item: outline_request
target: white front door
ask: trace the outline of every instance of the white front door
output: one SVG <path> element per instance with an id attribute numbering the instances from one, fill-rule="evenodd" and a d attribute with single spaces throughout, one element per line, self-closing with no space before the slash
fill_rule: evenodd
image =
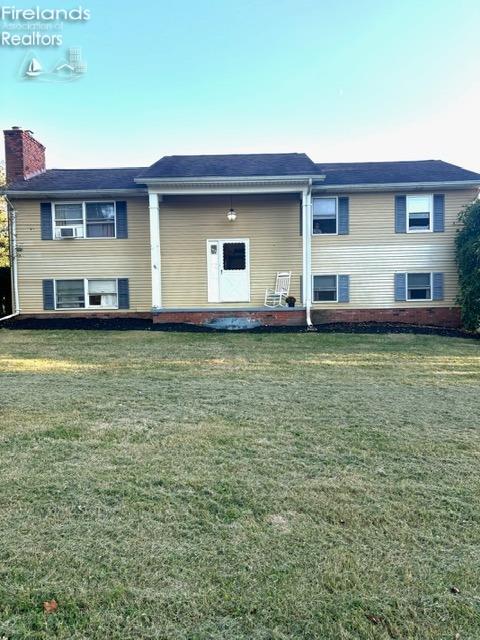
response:
<path id="1" fill-rule="evenodd" d="M 250 302 L 249 253 L 249 239 L 230 239 L 228 240 L 207 240 L 208 277 L 208 302 Z"/>

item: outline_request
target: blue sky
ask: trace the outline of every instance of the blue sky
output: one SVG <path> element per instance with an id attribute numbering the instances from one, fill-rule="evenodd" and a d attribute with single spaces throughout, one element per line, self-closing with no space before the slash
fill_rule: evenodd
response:
<path id="1" fill-rule="evenodd" d="M 89 70 L 78 83 L 54 84 L 20 80 L 18 70 L 28 49 L 0 47 L 0 111 L 2 128 L 18 125 L 31 129 L 46 146 L 48 167 L 87 167 L 148 165 L 164 154 L 306 151 L 315 161 L 352 161 L 441 158 L 480 172 L 479 132 L 480 72 L 478 42 L 480 3 L 476 0 L 224 0 L 140 0 L 129 4 L 111 0 L 92 0 L 81 5 L 91 10 L 91 21 L 64 27 L 64 45 L 60 49 L 34 48 L 41 62 L 52 65 L 68 46 L 81 46 Z M 75 2 L 37 2 L 44 8 L 76 7 Z M 35 2 L 11 2 L 18 8 L 28 8 Z"/>

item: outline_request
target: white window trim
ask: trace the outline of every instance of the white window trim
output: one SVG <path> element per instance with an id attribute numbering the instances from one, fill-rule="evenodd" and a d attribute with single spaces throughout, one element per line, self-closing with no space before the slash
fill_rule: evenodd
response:
<path id="1" fill-rule="evenodd" d="M 96 200 L 74 201 L 64 201 L 52 202 L 52 234 L 54 240 L 62 240 L 56 237 L 56 227 L 55 207 L 58 205 L 75 205 L 82 204 L 83 233 L 83 237 L 75 238 L 77 240 L 112 240 L 117 238 L 117 220 L 116 201 L 109 199 L 100 199 Z M 114 236 L 87 237 L 86 205 L 89 203 L 112 203 L 114 207 Z"/>
<path id="2" fill-rule="evenodd" d="M 316 237 L 319 236 L 332 236 L 339 235 L 338 230 L 339 225 L 338 220 L 338 202 L 339 196 L 313 196 L 312 199 L 312 216 L 311 235 Z M 314 212 L 314 200 L 319 200 L 324 199 L 335 200 L 335 207 L 336 233 L 315 233 L 313 227 L 315 217 Z"/>
<path id="3" fill-rule="evenodd" d="M 412 271 L 405 273 L 406 297 L 406 301 L 413 302 L 424 302 L 433 300 L 433 272 Z M 428 274 L 430 277 L 430 297 L 421 299 L 413 299 L 409 297 L 408 275 L 411 274 Z"/>
<path id="4" fill-rule="evenodd" d="M 319 304 L 338 303 L 338 295 L 339 291 L 338 284 L 338 274 L 326 273 L 314 273 L 311 280 L 312 284 L 312 304 Z M 317 276 L 330 276 L 328 277 L 334 276 L 336 279 L 336 296 L 334 300 L 315 300 L 314 298 L 315 296 L 314 279 Z M 332 233 L 327 235 L 333 235 Z"/>
<path id="5" fill-rule="evenodd" d="M 73 311 L 96 310 L 115 310 L 119 309 L 118 302 L 118 278 L 114 277 L 101 277 L 79 278 L 80 277 L 72 278 L 60 278 L 53 279 L 54 285 L 54 300 L 55 310 L 62 311 Z M 107 280 L 114 281 L 116 286 L 117 306 L 106 306 L 88 305 L 88 284 L 89 280 Z M 84 284 L 84 299 L 85 307 L 63 307 L 59 308 L 57 305 L 57 280 L 68 281 L 76 281 L 83 280 Z"/>
<path id="6" fill-rule="evenodd" d="M 407 233 L 429 233 L 433 231 L 433 194 L 420 194 L 406 194 L 406 229 Z M 430 202 L 429 217 L 429 229 L 410 229 L 409 218 L 408 202 L 409 198 L 414 197 L 421 196 L 428 197 Z"/>

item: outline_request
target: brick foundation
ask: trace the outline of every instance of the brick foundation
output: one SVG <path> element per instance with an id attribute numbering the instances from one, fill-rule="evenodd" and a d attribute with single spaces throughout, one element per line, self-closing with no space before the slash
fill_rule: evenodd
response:
<path id="1" fill-rule="evenodd" d="M 429 307 L 425 308 L 413 307 L 411 308 L 383 309 L 327 309 L 329 310 L 312 309 L 312 322 L 316 324 L 339 323 L 366 323 L 370 322 L 396 324 L 405 324 L 442 327 L 457 328 L 461 327 L 461 318 L 460 307 Z"/>
<path id="2" fill-rule="evenodd" d="M 128 312 L 63 312 L 28 314 L 21 314 L 21 318 L 37 319 L 84 318 L 99 319 L 130 318 L 150 320 L 154 323 L 177 324 L 207 325 L 213 322 L 238 318 L 245 319 L 246 323 L 250 322 L 252 326 L 305 326 L 305 309 L 252 311 L 230 309 L 232 310 L 172 311 L 164 311 L 156 313 L 127 311 Z M 312 324 L 351 323 L 407 324 L 412 325 L 457 328 L 461 327 L 461 316 L 459 307 L 430 307 L 426 308 L 366 309 L 312 309 Z"/>
<path id="3" fill-rule="evenodd" d="M 114 311 L 94 312 L 90 311 L 66 312 L 60 311 L 40 313 L 21 313 L 19 317 L 23 319 L 39 319 L 43 320 L 48 319 L 76 318 L 109 320 L 119 318 L 127 318 L 152 320 L 152 312 L 118 311 Z"/>

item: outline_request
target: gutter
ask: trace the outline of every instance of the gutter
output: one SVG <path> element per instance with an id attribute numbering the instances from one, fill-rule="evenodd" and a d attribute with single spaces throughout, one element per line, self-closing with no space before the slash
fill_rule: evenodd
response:
<path id="1" fill-rule="evenodd" d="M 466 180 L 462 181 L 447 181 L 425 182 L 415 182 L 393 183 L 351 184 L 331 185 L 313 184 L 314 191 L 325 192 L 339 192 L 350 191 L 369 192 L 396 191 L 429 190 L 439 188 L 458 189 L 462 189 L 466 187 L 475 187 L 480 188 L 480 180 Z"/>
<path id="2" fill-rule="evenodd" d="M 9 248 L 10 257 L 11 277 L 12 303 L 12 307 L 13 313 L 0 319 L 0 323 L 19 315 L 21 310 L 19 306 L 19 293 L 18 284 L 17 261 L 16 228 L 16 212 L 8 201 L 7 198 L 8 216 L 8 228 L 10 241 Z"/>
<path id="3" fill-rule="evenodd" d="M 263 182 L 268 183 L 280 182 L 280 183 L 303 182 L 312 179 L 312 174 L 298 175 L 268 176 L 264 175 L 252 176 L 211 176 L 163 177 L 140 177 L 134 178 L 134 182 L 151 186 L 167 184 L 175 185 L 192 183 L 196 185 L 199 184 L 219 183 L 224 184 L 239 183 L 243 184 Z M 325 175 L 321 174 L 314 174 L 315 178 L 320 181 L 325 179 Z"/>
<path id="4" fill-rule="evenodd" d="M 312 328 L 311 313 L 311 244 L 312 240 L 311 235 L 311 228 L 312 222 L 311 218 L 312 202 L 312 179 L 310 178 L 307 188 L 302 191 L 302 221 L 303 243 L 303 299 L 305 311 L 305 315 L 307 328 Z"/>
<path id="5" fill-rule="evenodd" d="M 1 193 L 8 197 L 18 199 L 32 199 L 53 197 L 68 198 L 88 196 L 117 196 L 144 197 L 148 196 L 148 189 L 107 189 L 63 190 L 41 191 L 10 191 L 7 189 Z"/>

